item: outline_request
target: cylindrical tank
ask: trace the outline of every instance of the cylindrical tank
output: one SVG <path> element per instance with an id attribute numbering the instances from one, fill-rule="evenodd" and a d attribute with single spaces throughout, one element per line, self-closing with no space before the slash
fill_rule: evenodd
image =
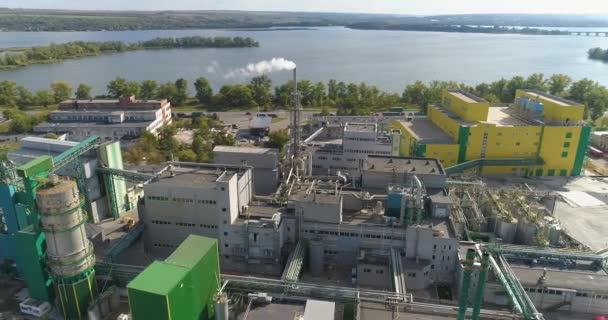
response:
<path id="1" fill-rule="evenodd" d="M 93 304 L 95 305 L 91 305 L 88 311 L 88 319 L 91 320 L 99 320 L 103 319 L 101 315 L 99 305 L 97 304 Z"/>
<path id="2" fill-rule="evenodd" d="M 49 178 L 49 182 L 37 189 L 36 194 L 37 210 L 40 216 L 40 228 L 45 233 L 47 249 L 47 264 L 57 289 L 59 301 L 59 308 L 65 318 L 81 318 L 87 311 L 89 305 L 96 294 L 93 247 L 86 235 L 85 227 L 86 217 L 82 210 L 79 192 L 77 185 L 74 181 L 59 178 L 52 174 Z"/>
<path id="3" fill-rule="evenodd" d="M 514 243 L 517 231 L 517 224 L 504 221 L 505 220 L 498 219 L 496 225 L 496 236 L 502 239 L 504 243 Z"/>
<path id="4" fill-rule="evenodd" d="M 317 240 L 310 240 L 309 243 L 309 264 L 310 270 L 313 275 L 319 275 L 323 272 L 324 256 L 324 247 L 322 242 Z"/>
<path id="5" fill-rule="evenodd" d="M 520 221 L 517 226 L 517 243 L 524 245 L 534 245 L 536 236 L 537 228 L 535 224 L 531 223 L 527 223 L 523 221 Z"/>
<path id="6" fill-rule="evenodd" d="M 228 320 L 229 318 L 229 313 L 228 300 L 225 294 L 220 294 L 222 295 L 217 296 L 215 300 L 215 320 Z"/>
<path id="7" fill-rule="evenodd" d="M 560 243 L 562 230 L 560 225 L 556 224 L 554 224 L 550 226 L 549 231 L 549 241 L 550 245 L 554 246 L 558 246 Z"/>

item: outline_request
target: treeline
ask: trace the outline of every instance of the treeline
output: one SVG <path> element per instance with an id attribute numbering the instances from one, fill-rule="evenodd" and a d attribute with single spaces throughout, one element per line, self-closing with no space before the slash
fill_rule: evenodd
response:
<path id="1" fill-rule="evenodd" d="M 555 74 L 547 78 L 542 74 L 533 74 L 526 78 L 519 76 L 471 86 L 451 81 L 434 81 L 427 83 L 419 81 L 407 86 L 401 95 L 383 91 L 375 86 L 364 83 L 348 83 L 331 80 L 326 83 L 301 80 L 297 83 L 303 107 L 320 109 L 325 115 L 334 108 L 339 115 L 367 115 L 375 112 L 384 111 L 392 107 L 414 107 L 424 111 L 428 104 L 440 102 L 442 91 L 446 89 L 461 89 L 481 97 L 493 103 L 513 103 L 516 89 L 536 89 L 579 102 L 586 105 L 586 117 L 596 121 L 608 108 L 608 89 L 594 81 L 585 78 L 574 82 L 569 76 L 562 74 Z M 159 83 L 153 80 L 131 81 L 118 77 L 107 84 L 107 94 L 95 98 L 116 98 L 126 95 L 133 95 L 141 99 L 168 99 L 176 107 L 189 105 L 213 111 L 217 111 L 288 108 L 293 85 L 292 81 L 275 86 L 267 75 L 252 78 L 248 84 L 224 85 L 215 93 L 207 79 L 202 77 L 194 80 L 195 96 L 190 96 L 188 80 L 180 78 L 174 82 Z M 80 99 L 92 99 L 91 87 L 81 83 L 75 91 L 65 82 L 54 82 L 49 89 L 32 93 L 25 88 L 10 81 L 1 81 L 0 86 L 0 106 L 18 107 L 26 110 L 30 106 L 48 106 L 73 97 Z"/>
<path id="2" fill-rule="evenodd" d="M 608 49 L 605 50 L 601 48 L 593 48 L 588 50 L 588 56 L 590 59 L 597 60 L 601 60 L 607 62 L 608 62 Z"/>
<path id="3" fill-rule="evenodd" d="M 42 64 L 58 62 L 68 59 L 138 50 L 155 49 L 190 48 L 235 48 L 258 47 L 259 43 L 252 38 L 234 37 L 208 37 L 192 36 L 194 37 L 170 38 L 157 38 L 145 41 L 130 43 L 113 41 L 107 42 L 87 42 L 79 41 L 27 48 L 9 49 L 5 50 L 4 54 L 0 55 L 0 70 L 27 66 L 34 64 Z"/>
<path id="4" fill-rule="evenodd" d="M 379 22 L 366 22 L 362 23 L 357 23 L 348 25 L 349 28 L 367 30 L 390 30 L 413 31 L 449 32 L 468 33 L 504 34 L 546 35 L 568 35 L 569 31 L 553 30 L 548 30 L 536 28 L 522 27 L 524 28 L 508 27 L 496 25 L 492 27 L 488 27 L 461 25 L 418 24 L 395 24 Z"/>
<path id="5" fill-rule="evenodd" d="M 585 78 L 574 82 L 569 76 L 562 74 L 555 74 L 546 79 L 542 73 L 536 73 L 526 78 L 519 76 L 508 79 L 502 79 L 489 83 L 482 83 L 475 86 L 469 86 L 455 82 L 433 81 L 428 84 L 419 81 L 411 85 L 408 85 L 402 95 L 401 102 L 415 104 L 424 107 L 431 103 L 441 102 L 441 92 L 445 89 L 461 89 L 476 95 L 494 103 L 513 103 L 517 89 L 534 89 L 546 92 L 581 103 L 586 106 L 585 113 L 587 119 L 595 120 L 603 116 L 608 107 L 608 89 L 595 81 Z"/>

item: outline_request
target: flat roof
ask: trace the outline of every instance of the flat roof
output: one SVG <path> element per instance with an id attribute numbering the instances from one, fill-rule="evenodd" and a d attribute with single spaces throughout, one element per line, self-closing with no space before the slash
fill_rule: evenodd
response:
<path id="1" fill-rule="evenodd" d="M 303 314 L 305 310 L 305 306 L 301 304 L 274 303 L 266 304 L 257 304 L 255 302 L 246 317 L 246 319 L 244 314 L 238 315 L 236 319 L 245 320 L 274 320 L 297 319 L 296 316 Z"/>
<path id="2" fill-rule="evenodd" d="M 192 268 L 197 265 L 200 261 L 208 252 L 213 251 L 217 252 L 217 239 L 208 238 L 196 235 L 189 235 L 164 262 L 188 268 Z"/>
<path id="3" fill-rule="evenodd" d="M 158 261 L 155 261 L 150 265 L 127 285 L 128 289 L 132 289 L 161 295 L 166 295 L 170 293 L 172 289 L 176 287 L 189 273 L 189 269 L 185 268 L 179 266 Z"/>
<path id="4" fill-rule="evenodd" d="M 505 107 L 493 106 L 488 109 L 488 113 L 487 122 L 501 126 L 517 126 L 532 125 L 532 124 L 523 120 L 513 116 L 510 112 L 510 107 Z"/>
<path id="5" fill-rule="evenodd" d="M 541 98 L 559 105 L 564 106 L 580 106 L 583 104 L 577 102 L 561 98 L 538 90 L 530 89 L 524 89 L 523 91 L 534 96 L 536 98 Z"/>
<path id="6" fill-rule="evenodd" d="M 194 187 L 208 185 L 216 181 L 224 171 L 221 170 L 193 168 L 174 168 L 172 172 L 166 171 L 160 176 L 158 180 L 151 184 L 169 184 L 173 185 L 178 184 Z"/>
<path id="7" fill-rule="evenodd" d="M 476 103 L 487 102 L 487 101 L 483 99 L 465 91 L 457 89 L 449 89 L 448 92 L 453 95 L 466 102 L 471 103 Z"/>
<path id="8" fill-rule="evenodd" d="M 405 172 L 415 174 L 422 174 L 445 175 L 443 168 L 439 160 L 431 158 L 400 157 L 385 156 L 369 156 L 366 162 L 367 163 L 367 167 L 366 171 L 397 172 Z"/>
<path id="9" fill-rule="evenodd" d="M 335 314 L 335 302 L 322 301 L 316 300 L 311 300 L 307 300 L 303 320 L 334 320 Z"/>
<path id="10" fill-rule="evenodd" d="M 400 121 L 401 124 L 413 134 L 415 139 L 425 144 L 455 144 L 456 142 L 447 134 L 430 120 L 426 119 L 415 119 L 411 122 Z"/>
<path id="11" fill-rule="evenodd" d="M 561 270 L 547 269 L 546 282 L 545 286 L 555 288 L 569 289 L 589 291 L 608 292 L 608 276 L 604 271 L 595 273 L 572 270 Z M 536 284 L 543 273 L 544 268 L 533 268 L 525 266 L 511 264 L 511 267 L 516 275 L 520 280 L 524 286 L 536 286 Z"/>
<path id="12" fill-rule="evenodd" d="M 345 131 L 362 132 L 376 132 L 377 130 L 377 124 L 373 123 L 347 123 L 344 129 Z"/>
<path id="13" fill-rule="evenodd" d="M 130 122 L 116 123 L 94 122 L 43 122 L 37 125 L 36 128 L 67 128 L 76 128 L 99 127 L 122 128 L 146 128 L 154 121 L 145 121 L 143 122 Z"/>
<path id="14" fill-rule="evenodd" d="M 278 149 L 272 148 L 265 148 L 249 147 L 227 146 L 223 146 L 219 145 L 214 147 L 213 152 L 223 152 L 238 153 L 257 154 L 278 153 Z"/>

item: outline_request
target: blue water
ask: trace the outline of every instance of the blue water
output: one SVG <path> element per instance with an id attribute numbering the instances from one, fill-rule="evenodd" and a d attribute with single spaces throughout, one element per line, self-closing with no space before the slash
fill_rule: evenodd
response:
<path id="1" fill-rule="evenodd" d="M 33 89 L 46 88 L 51 81 L 65 80 L 76 86 L 80 81 L 93 85 L 95 93 L 104 93 L 107 82 L 119 75 L 131 80 L 153 79 L 161 82 L 183 77 L 191 82 L 199 76 L 207 77 L 216 89 L 227 83 L 247 82 L 244 78 L 225 78 L 225 74 L 247 64 L 274 57 L 283 57 L 297 62 L 300 78 L 316 81 L 339 80 L 374 84 L 387 91 L 401 92 L 406 85 L 418 80 L 454 80 L 471 85 L 517 75 L 565 73 L 576 79 L 587 77 L 608 86 L 608 64 L 587 59 L 586 52 L 591 47 L 608 47 L 608 38 L 600 37 L 503 35 L 392 31 L 365 31 L 334 27 L 311 30 L 275 31 L 186 30 L 102 32 L 0 32 L 0 47 L 22 47 L 79 40 L 102 41 L 138 41 L 158 37 L 177 37 L 193 35 L 208 36 L 251 36 L 260 42 L 260 48 L 232 49 L 182 49 L 132 52 L 71 60 L 56 64 L 31 66 L 27 68 L 0 72 L 0 79 L 12 80 Z M 285 82 L 291 76 L 285 72 L 270 75 L 275 83 Z"/>

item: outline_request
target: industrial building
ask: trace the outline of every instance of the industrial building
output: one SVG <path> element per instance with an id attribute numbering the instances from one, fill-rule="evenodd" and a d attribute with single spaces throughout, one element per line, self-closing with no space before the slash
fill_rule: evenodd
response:
<path id="1" fill-rule="evenodd" d="M 248 166 L 252 167 L 253 171 L 254 193 L 260 195 L 267 195 L 275 192 L 279 184 L 279 150 L 270 148 L 239 147 L 229 146 L 215 146 L 213 152 L 214 163 L 222 164 Z"/>
<path id="2" fill-rule="evenodd" d="M 401 133 L 400 155 L 405 156 L 431 157 L 441 159 L 449 174 L 474 169 L 483 174 L 501 174 L 533 176 L 577 176 L 581 173 L 591 131 L 591 127 L 584 122 L 584 105 L 534 90 L 517 90 L 514 106 L 490 106 L 489 102 L 460 90 L 446 90 L 443 94 L 441 103 L 429 105 L 426 119 L 415 119 L 411 122 L 397 121 L 393 122 L 391 129 Z"/>
<path id="3" fill-rule="evenodd" d="M 340 139 L 323 143 L 314 140 L 321 132 L 328 129 L 322 127 L 305 141 L 309 144 L 307 152 L 311 154 L 312 162 L 312 173 L 316 175 L 335 175 L 339 172 L 350 175 L 358 175 L 363 164 L 367 157 L 375 155 L 384 156 L 398 155 L 399 145 L 399 136 L 389 134 L 381 130 L 378 124 L 368 123 L 347 123 L 341 127 Z"/>
<path id="4" fill-rule="evenodd" d="M 44 122 L 34 127 L 34 132 L 42 134 L 50 133 L 61 134 L 68 134 L 69 140 L 80 141 L 92 135 L 97 135 L 106 141 L 119 140 L 125 138 L 136 138 L 146 131 L 156 135 L 162 126 L 171 123 L 171 106 L 169 100 L 137 100 L 132 95 L 115 100 L 70 100 L 60 103 L 57 110 L 49 114 L 49 122 Z"/>

